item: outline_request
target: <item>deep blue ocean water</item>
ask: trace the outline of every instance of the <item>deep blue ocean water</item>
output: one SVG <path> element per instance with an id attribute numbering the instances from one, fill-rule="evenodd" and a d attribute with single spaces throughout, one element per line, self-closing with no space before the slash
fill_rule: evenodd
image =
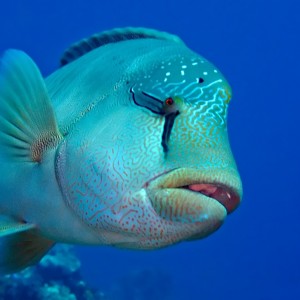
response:
<path id="1" fill-rule="evenodd" d="M 150 27 L 171 32 L 180 36 L 187 45 L 211 61 L 220 68 L 230 83 L 234 94 L 229 113 L 229 128 L 231 144 L 242 178 L 244 187 L 243 202 L 237 211 L 230 215 L 222 228 L 207 239 L 180 244 L 166 249 L 149 252 L 119 250 L 108 247 L 77 247 L 76 251 L 81 258 L 84 276 L 91 284 L 105 290 L 121 283 L 125 286 L 122 299 L 133 299 L 132 292 L 134 285 L 144 285 L 147 292 L 141 299 L 153 299 L 156 290 L 164 290 L 169 299 L 201 299 L 259 300 L 300 299 L 300 199 L 298 190 L 300 183 L 299 111 L 300 107 L 299 84 L 300 3 L 295 0 L 277 1 L 200 0 L 170 1 L 157 0 L 149 1 L 51 0 L 7 0 L 0 3 L 0 53 L 9 48 L 23 49 L 36 61 L 45 76 L 57 69 L 60 56 L 69 44 L 100 31 L 120 26 L 137 26 Z M 137 280 L 136 271 L 140 274 Z"/>

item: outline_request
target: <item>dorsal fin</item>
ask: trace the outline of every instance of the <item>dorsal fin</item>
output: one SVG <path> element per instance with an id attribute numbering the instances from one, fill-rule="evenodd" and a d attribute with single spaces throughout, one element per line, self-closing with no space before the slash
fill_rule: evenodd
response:
<path id="1" fill-rule="evenodd" d="M 165 40 L 173 41 L 179 43 L 183 43 L 181 39 L 175 35 L 170 34 L 165 32 L 161 32 L 156 30 L 143 28 L 133 28 L 130 27 L 126 28 L 119 28 L 103 32 L 93 35 L 74 44 L 69 48 L 65 51 L 60 61 L 62 67 L 63 66 L 73 61 L 87 53 L 106 44 L 115 43 L 127 40 L 138 39 L 148 39 L 146 38 Z"/>

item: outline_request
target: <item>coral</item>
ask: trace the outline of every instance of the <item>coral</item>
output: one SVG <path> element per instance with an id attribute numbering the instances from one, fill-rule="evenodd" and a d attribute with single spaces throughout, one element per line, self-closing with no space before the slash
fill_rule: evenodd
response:
<path id="1" fill-rule="evenodd" d="M 11 300 L 25 299 L 28 300 L 150 300 L 155 299 L 166 300 L 173 299 L 171 294 L 172 288 L 171 275 L 163 270 L 155 269 L 134 269 L 120 277 L 106 286 L 105 292 L 94 289 L 89 286 L 82 277 L 81 272 L 81 265 L 79 259 L 75 256 L 72 246 L 64 245 L 56 245 L 36 266 L 28 268 L 21 272 L 5 276 L 0 279 L 0 299 Z"/>
<path id="2" fill-rule="evenodd" d="M 37 266 L 28 268 L 21 272 L 5 276 L 0 279 L 0 299 L 10 300 L 10 299 L 55 300 L 101 300 L 106 299 L 103 292 L 90 288 L 82 278 L 80 271 L 80 262 L 72 251 L 72 247 L 67 245 L 57 245 L 45 256 Z"/>

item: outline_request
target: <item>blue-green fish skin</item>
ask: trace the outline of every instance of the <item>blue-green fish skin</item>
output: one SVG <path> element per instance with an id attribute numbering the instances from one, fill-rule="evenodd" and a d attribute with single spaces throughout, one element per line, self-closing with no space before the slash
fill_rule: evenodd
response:
<path id="1" fill-rule="evenodd" d="M 114 35 L 118 38 L 86 51 L 88 40 L 76 46 L 82 53 L 68 61 L 68 55 L 75 53 L 72 48 L 67 52 L 65 65 L 43 80 L 33 61 L 23 52 L 12 50 L 4 56 L 0 84 L 0 111 L 2 130 L 0 137 L 0 165 L 7 175 L 0 183 L 0 193 L 7 196 L 0 203 L 1 213 L 11 219 L 3 218 L 2 233 L 3 239 L 10 235 L 5 224 L 16 231 L 19 239 L 26 230 L 34 231 L 36 246 L 43 238 L 43 253 L 55 242 L 62 242 L 82 244 L 106 244 L 135 249 L 153 249 L 163 247 L 185 240 L 205 237 L 220 227 L 226 216 L 236 208 L 242 198 L 242 185 L 228 140 L 227 125 L 227 111 L 231 96 L 231 88 L 219 70 L 208 61 L 191 50 L 177 37 L 147 29 L 118 29 L 104 34 L 109 37 Z M 9 266 L 3 257 L 3 272 L 18 270 L 37 261 L 36 257 L 27 258 L 28 263 Z M 126 38 L 132 30 L 138 38 Z M 20 229 L 20 223 L 34 226 Z"/>

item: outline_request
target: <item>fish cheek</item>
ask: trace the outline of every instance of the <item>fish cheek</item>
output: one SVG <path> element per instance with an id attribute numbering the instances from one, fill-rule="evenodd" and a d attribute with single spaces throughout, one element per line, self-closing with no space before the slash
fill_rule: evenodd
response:
<path id="1" fill-rule="evenodd" d="M 160 142 L 162 134 L 163 118 L 156 118 L 143 112 L 132 111 L 129 116 L 130 120 L 126 125 L 126 132 L 122 132 L 111 144 L 101 144 L 93 145 L 82 142 L 80 148 L 75 139 L 64 141 L 59 147 L 56 159 L 56 175 L 66 203 L 84 223 L 99 233 L 99 241 L 106 244 L 122 245 L 133 248 L 155 248 L 170 244 L 181 237 L 175 238 L 172 234 L 172 239 L 168 239 L 168 232 L 174 232 L 173 224 L 168 224 L 155 213 L 147 196 L 144 192 L 143 186 L 151 177 L 165 171 L 165 160 Z"/>
<path id="2" fill-rule="evenodd" d="M 88 220 L 91 210 L 92 212 L 96 206 L 97 208 L 98 195 L 95 191 L 95 185 L 97 181 L 98 174 L 92 157 L 87 154 L 88 150 L 83 146 L 75 148 L 74 143 L 65 141 L 59 146 L 57 153 L 55 167 L 57 182 L 58 182 L 64 199 L 69 207 L 74 211 L 79 218 L 85 221 L 85 223 L 89 224 Z M 77 149 L 74 151 L 71 149 Z"/>
<path id="3" fill-rule="evenodd" d="M 141 149 L 137 147 L 131 147 L 132 155 L 129 151 L 126 155 L 119 147 L 104 151 L 99 151 L 89 155 L 83 155 L 80 163 L 72 163 L 67 154 L 66 143 L 62 143 L 58 152 L 56 162 L 56 172 L 65 199 L 67 203 L 84 223 L 99 233 L 99 243 L 112 244 L 120 247 L 150 249 L 166 246 L 187 238 L 200 230 L 195 224 L 190 229 L 190 225 L 179 222 L 175 224 L 160 217 L 154 210 L 145 191 L 141 187 L 146 177 L 139 175 L 144 172 L 157 170 L 155 159 L 148 159 L 146 155 L 144 160 L 136 160 L 136 152 Z M 132 171 L 134 163 L 139 164 L 141 173 Z M 147 135 L 146 143 L 151 143 L 151 136 Z M 134 162 L 123 165 L 124 160 Z"/>
<path id="4" fill-rule="evenodd" d="M 137 186 L 141 186 L 144 179 L 137 175 L 139 174 L 134 175 L 133 166 L 140 163 L 138 155 L 134 155 L 139 149 L 133 149 L 133 155 L 128 152 L 126 157 L 124 149 L 120 149 L 119 145 L 102 150 L 91 152 L 89 148 L 83 148 L 73 153 L 67 149 L 73 147 L 69 144 L 67 148 L 67 142 L 63 142 L 60 146 L 57 154 L 55 167 L 57 180 L 59 183 L 63 196 L 67 204 L 85 224 L 93 228 L 99 232 L 99 240 L 104 239 L 103 243 L 113 244 L 121 242 L 132 242 L 132 234 L 135 234 L 134 240 L 141 235 L 141 221 L 146 213 L 147 209 L 139 197 L 132 197 L 132 191 Z M 144 228 L 149 227 L 143 224 Z"/>

